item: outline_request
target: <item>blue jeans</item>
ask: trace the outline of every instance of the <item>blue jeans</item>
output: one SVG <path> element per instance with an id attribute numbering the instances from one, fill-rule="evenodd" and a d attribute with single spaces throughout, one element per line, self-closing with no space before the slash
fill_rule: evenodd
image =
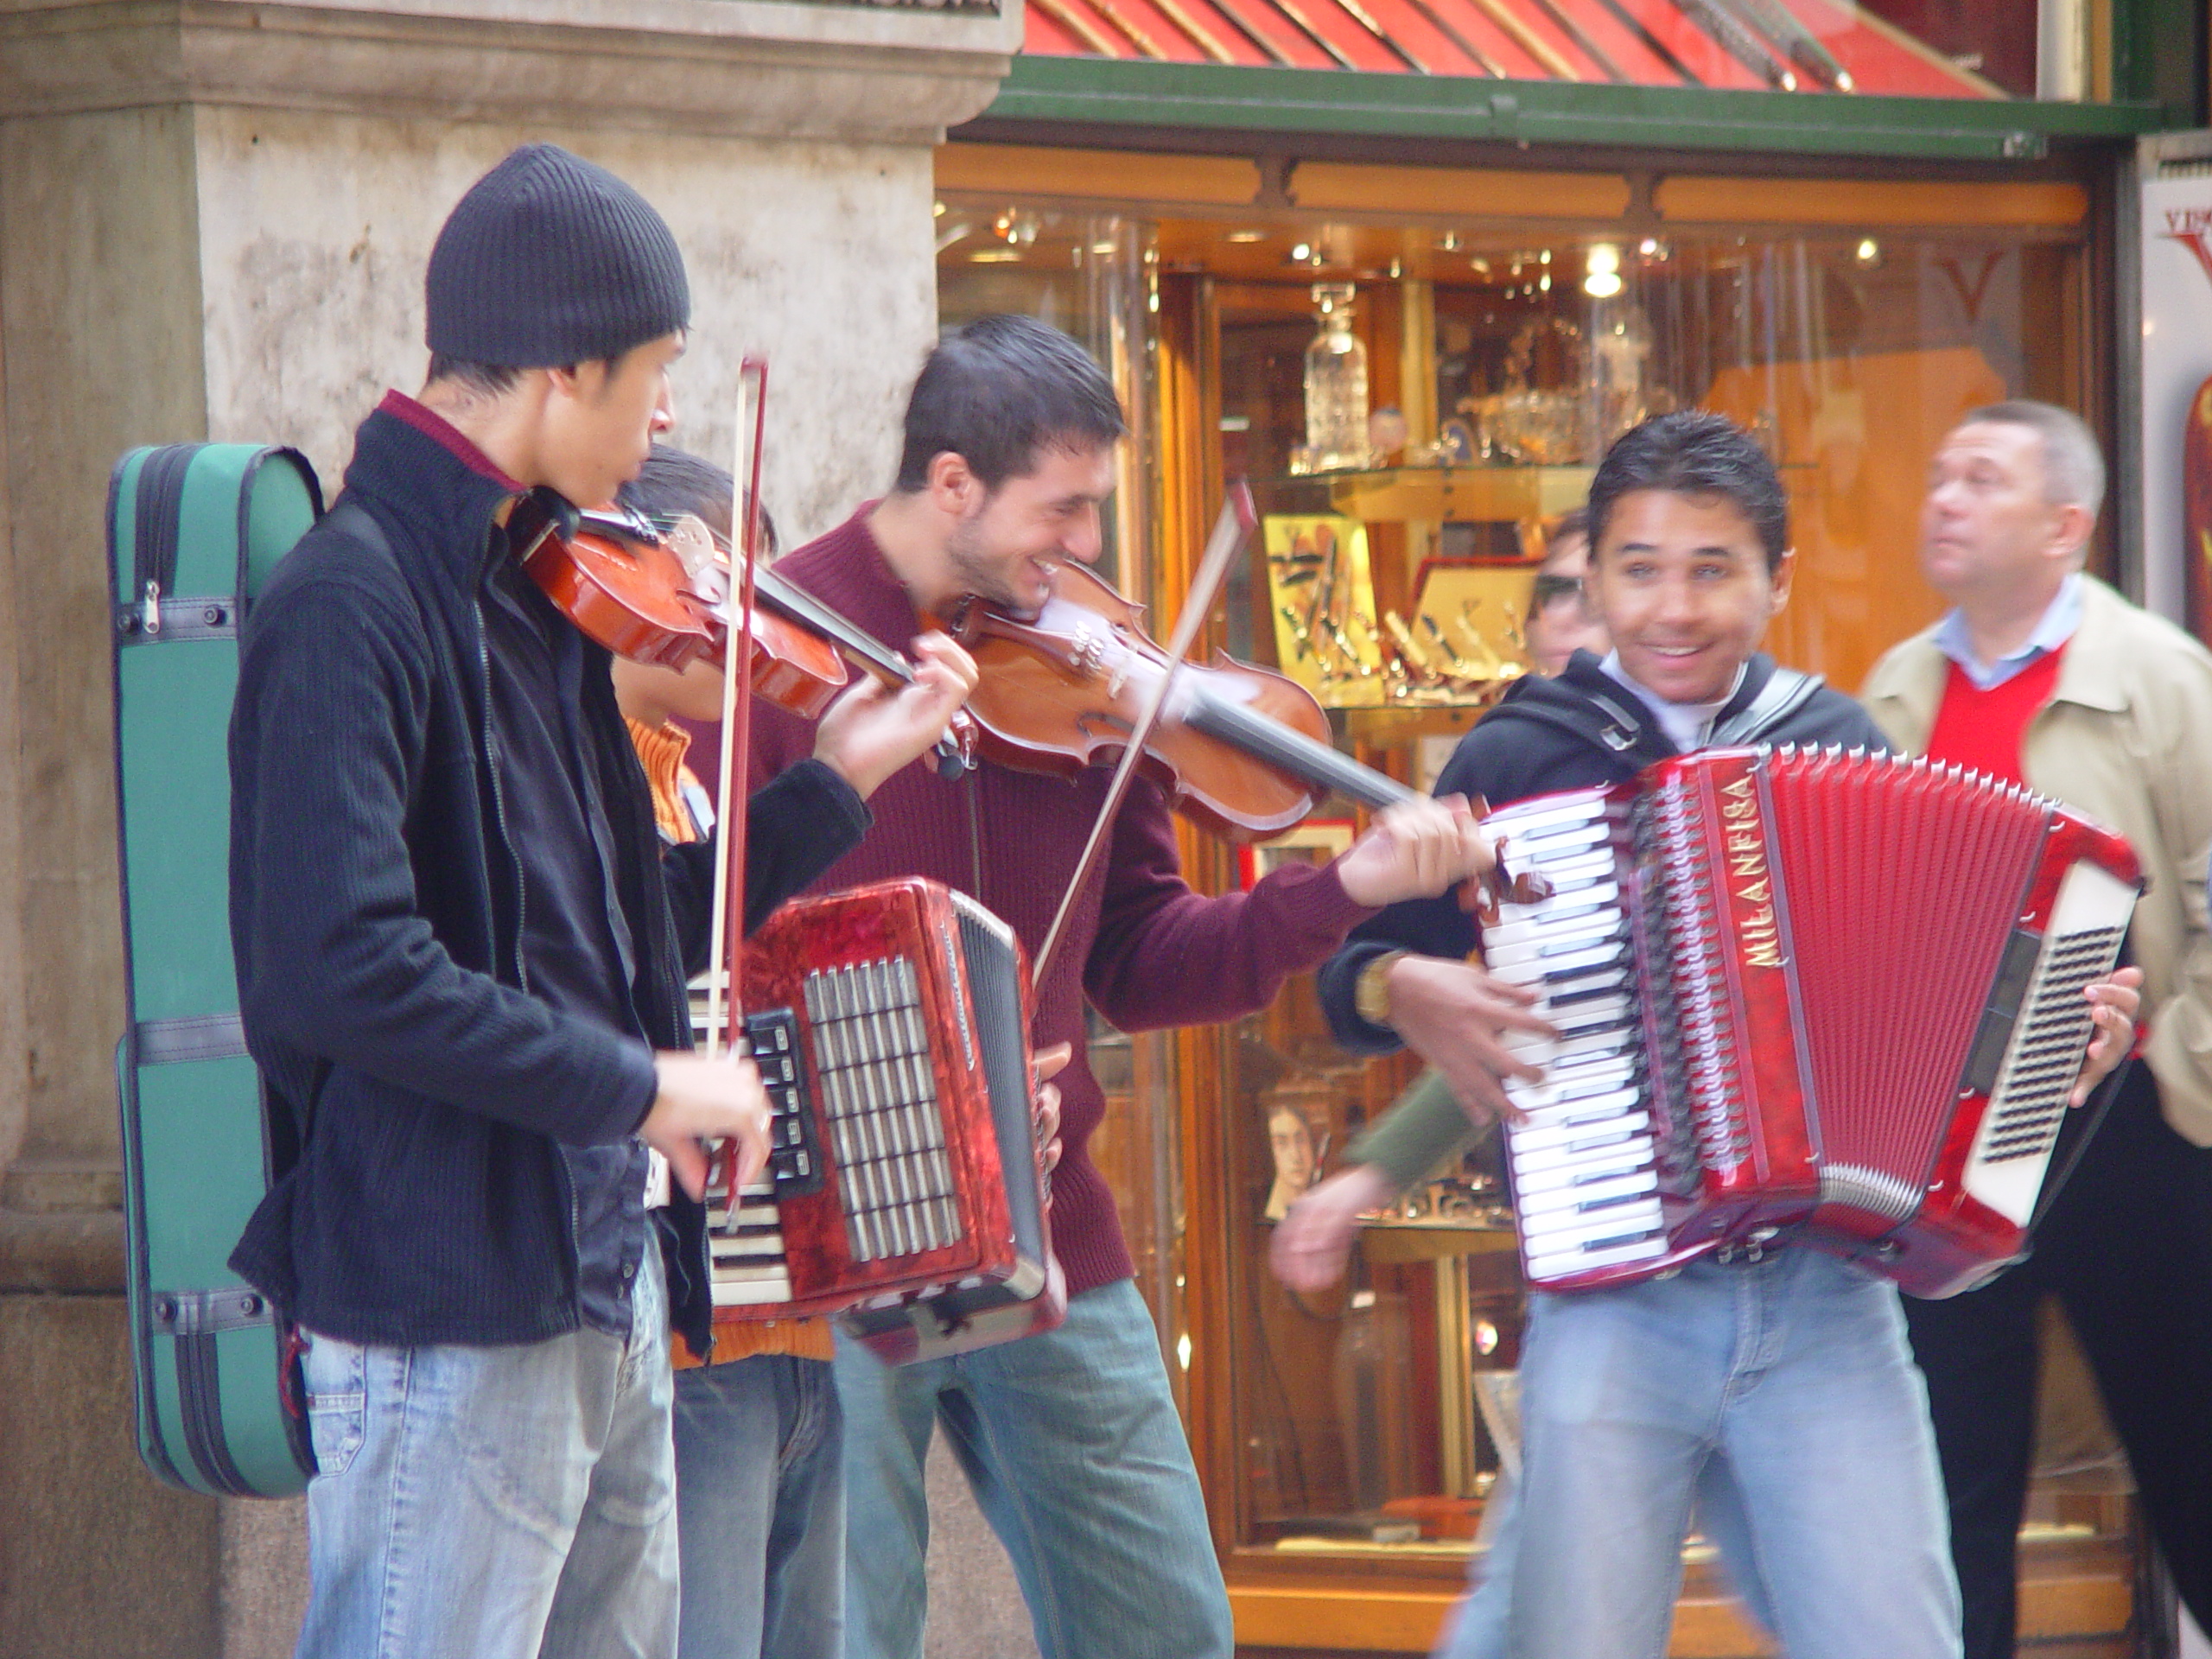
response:
<path id="1" fill-rule="evenodd" d="M 1522 1369 L 1523 1481 L 1442 1651 L 1454 1659 L 1660 1659 L 1681 1584 L 1680 1549 L 1696 1502 L 1738 1584 L 1750 1592 L 1791 1659 L 1957 1659 L 1961 1613 L 1923 1382 L 1905 1348 L 1898 1297 L 1889 1283 L 1809 1249 L 1786 1248 L 1755 1262 L 1693 1263 L 1677 1276 L 1601 1292 L 1533 1296 Z"/>
<path id="2" fill-rule="evenodd" d="M 1233 1645 L 1226 1595 L 1187 1441 L 1178 1417 L 1149 1313 L 1132 1282 L 1122 1280 L 1075 1296 L 1061 1329 L 950 1358 L 888 1369 L 840 1332 L 836 1368 L 847 1421 L 847 1659 L 920 1659 L 926 1611 L 925 1458 L 935 1424 L 941 1423 L 984 1512 L 1007 1551 L 1028 1607 L 1042 1659 L 1229 1659 Z"/>
<path id="3" fill-rule="evenodd" d="M 666 1305 L 658 1250 L 649 1245 L 632 1294 L 632 1325 L 627 1341 L 590 1329 L 518 1347 L 371 1347 L 312 1335 L 304 1360 L 312 1438 L 320 1469 L 308 1492 L 312 1592 L 296 1650 L 298 1659 L 625 1659 L 674 1655 L 677 1618 L 677 1556 Z"/>
<path id="4" fill-rule="evenodd" d="M 836 1659 L 842 1650 L 845 1528 L 842 1415 L 832 1366 L 823 1360 L 765 1354 L 676 1372 L 674 1425 L 683 1587 L 679 1654 L 689 1659 Z"/>

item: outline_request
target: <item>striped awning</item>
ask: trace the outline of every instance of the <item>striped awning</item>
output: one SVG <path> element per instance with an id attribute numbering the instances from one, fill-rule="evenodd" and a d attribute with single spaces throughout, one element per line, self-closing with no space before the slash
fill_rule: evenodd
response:
<path id="1" fill-rule="evenodd" d="M 2003 98 L 2001 90 L 1859 6 L 1829 0 L 1027 0 L 1026 49 L 1029 54 L 1470 77 L 1949 98 Z"/>

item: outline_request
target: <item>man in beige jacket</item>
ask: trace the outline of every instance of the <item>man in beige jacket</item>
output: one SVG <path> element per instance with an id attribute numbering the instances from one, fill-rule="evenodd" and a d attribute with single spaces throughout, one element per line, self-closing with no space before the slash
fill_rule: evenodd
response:
<path id="1" fill-rule="evenodd" d="M 2212 938 L 2206 924 L 2207 857 L 2212 851 L 2212 655 L 2183 632 L 2136 607 L 2080 569 L 2104 488 L 2104 467 L 2094 437 L 2074 415 L 2024 401 L 1979 410 L 1947 436 L 1934 459 L 1920 529 L 1924 575 L 1954 607 L 1936 626 L 1893 648 L 1872 670 L 1861 700 L 1895 746 L 2017 779 L 2122 831 L 2136 849 L 2150 882 L 2130 934 L 2130 957 L 2143 971 L 2148 1064 L 2127 1068 L 2108 1114 L 2043 1225 L 2031 1261 L 1982 1289 L 1945 1301 L 1906 1303 L 1916 1356 L 1927 1376 L 1952 1513 L 1953 1546 L 1965 1607 L 1965 1659 L 2010 1659 L 2014 1651 L 2015 1548 L 2034 1433 L 2037 1303 L 2056 1294 L 2088 1356 L 2176 1580 L 2200 1624 L 2212 1623 Z"/>

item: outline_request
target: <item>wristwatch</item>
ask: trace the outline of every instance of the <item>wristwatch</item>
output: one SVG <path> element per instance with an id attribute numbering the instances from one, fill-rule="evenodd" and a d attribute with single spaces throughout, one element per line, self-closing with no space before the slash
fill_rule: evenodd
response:
<path id="1" fill-rule="evenodd" d="M 1374 957 L 1362 967 L 1355 981 L 1354 1007 L 1358 1017 L 1368 1025 L 1392 1030 L 1389 975 L 1395 963 L 1409 953 L 1403 950 L 1391 950 Z"/>

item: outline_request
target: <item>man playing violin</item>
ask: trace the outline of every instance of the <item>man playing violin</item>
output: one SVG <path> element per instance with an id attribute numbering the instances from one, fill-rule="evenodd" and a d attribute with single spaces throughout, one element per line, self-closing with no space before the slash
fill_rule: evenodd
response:
<path id="1" fill-rule="evenodd" d="M 668 1325 L 707 1345 L 702 1139 L 735 1141 L 742 1171 L 762 1165 L 767 1104 L 750 1064 L 692 1055 L 683 970 L 704 956 L 711 852 L 662 847 L 601 652 L 523 574 L 506 525 L 525 492 L 561 513 L 610 499 L 672 419 L 668 370 L 683 349 L 690 303 L 682 257 L 665 222 L 633 189 L 600 168 L 542 143 L 518 149 L 464 195 L 436 238 L 426 280 L 429 376 L 419 399 L 391 393 L 359 429 L 342 499 L 283 563 L 247 620 L 232 729 L 232 926 L 248 1046 L 304 1132 L 301 1151 L 251 1218 L 231 1264 L 301 1327 L 316 1474 L 308 1497 L 312 1596 L 298 1645 L 302 1656 L 671 1655 L 677 1611 Z M 749 918 L 813 879 L 868 826 L 861 790 L 934 741 L 973 674 L 948 661 L 895 697 L 872 690 L 750 802 Z M 667 1157 L 681 1194 L 659 1214 L 647 1210 L 648 1147 Z"/>
<path id="2" fill-rule="evenodd" d="M 1038 1044 L 1072 1043 L 1075 1057 L 1060 1077 L 1065 1151 L 1054 1179 L 1052 1232 L 1072 1297 L 1062 1328 L 957 1357 L 890 1369 L 840 1336 L 836 1366 L 845 1414 L 849 1523 L 846 1653 L 872 1659 L 918 1659 L 925 1614 L 924 1457 L 939 1422 L 1012 1560 L 1046 1659 L 1227 1659 L 1233 1644 L 1227 1600 L 1190 1453 L 1107 1185 L 1088 1154 L 1104 1097 L 1084 1058 L 1084 1000 L 1124 1030 L 1233 1019 L 1268 1005 L 1286 979 L 1325 958 L 1354 924 L 1396 898 L 1444 893 L 1489 863 L 1465 808 L 1416 801 L 1389 810 L 1333 865 L 1281 868 L 1245 893 L 1205 899 L 1184 883 L 1166 798 L 1139 780 L 1110 830 L 1110 849 L 1074 906 L 1067 944 L 1037 988 Z M 779 563 L 778 572 L 895 645 L 969 594 L 1020 613 L 1041 606 L 1064 563 L 1095 562 L 1124 418 L 1109 381 L 1074 340 L 1034 320 L 1001 315 L 976 321 L 941 343 L 925 365 L 906 411 L 904 454 L 893 493 Z M 841 884 L 918 873 L 976 896 L 1038 953 L 1108 787 L 1103 768 L 1074 779 L 1020 773 L 987 760 L 957 783 L 910 765 L 884 785 L 876 825 L 836 869 Z M 756 780 L 808 751 L 805 722 L 766 709 L 755 721 Z"/>

